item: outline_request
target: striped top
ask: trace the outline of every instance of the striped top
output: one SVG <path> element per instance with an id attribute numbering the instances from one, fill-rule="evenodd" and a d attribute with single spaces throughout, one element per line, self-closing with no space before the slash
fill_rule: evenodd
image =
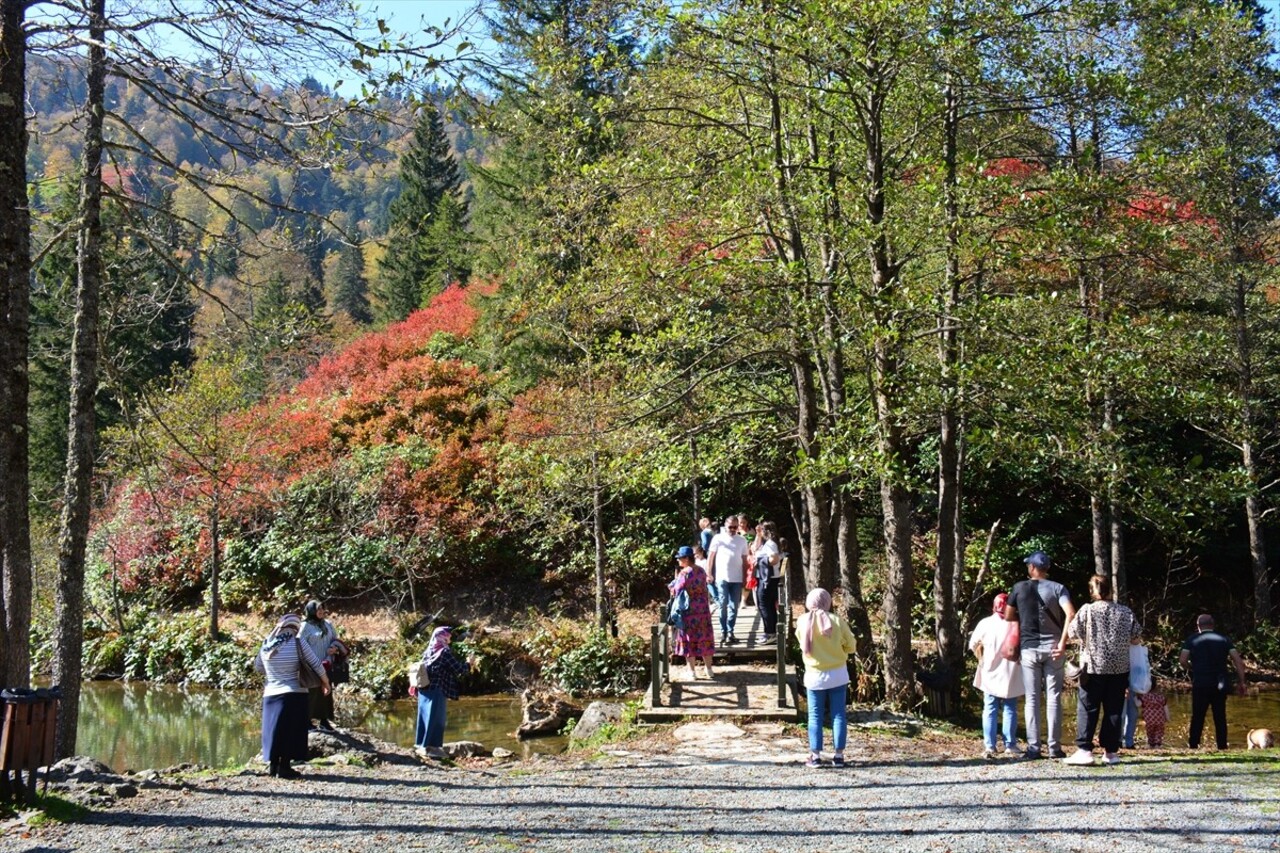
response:
<path id="1" fill-rule="evenodd" d="M 292 693 L 306 693 L 307 689 L 300 686 L 298 678 L 300 664 L 299 654 L 301 650 L 302 660 L 318 674 L 324 674 L 324 668 L 321 662 L 306 644 L 294 639 L 279 646 L 270 659 L 265 660 L 261 652 L 254 659 L 254 669 L 267 678 L 263 693 L 264 697 Z"/>

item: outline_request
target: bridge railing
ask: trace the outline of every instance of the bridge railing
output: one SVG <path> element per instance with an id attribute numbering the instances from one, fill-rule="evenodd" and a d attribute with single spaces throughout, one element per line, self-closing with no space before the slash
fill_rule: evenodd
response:
<path id="1" fill-rule="evenodd" d="M 775 637 L 776 653 L 777 708 L 787 708 L 788 690 L 787 674 L 789 639 L 792 633 L 792 613 L 790 603 L 790 571 L 789 560 L 784 559 L 780 571 L 781 576 L 776 605 L 777 611 L 777 628 Z"/>
<path id="2" fill-rule="evenodd" d="M 650 659 L 650 673 L 651 707 L 661 707 L 661 687 L 670 680 L 671 627 L 667 622 L 671 601 L 658 606 L 658 618 L 656 624 L 651 626 Z"/>

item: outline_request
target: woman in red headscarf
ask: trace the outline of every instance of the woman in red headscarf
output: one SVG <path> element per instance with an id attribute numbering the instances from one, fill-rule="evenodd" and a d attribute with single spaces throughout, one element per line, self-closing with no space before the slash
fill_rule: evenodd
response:
<path id="1" fill-rule="evenodd" d="M 997 745 L 996 736 L 1003 711 L 1003 737 L 1006 754 L 1011 755 L 1016 752 L 1017 699 L 1025 693 L 1018 661 L 1008 659 L 1001 653 L 1011 631 L 1017 629 L 1017 623 L 1005 621 L 1004 616 L 1008 596 L 1003 592 L 995 596 L 991 615 L 980 621 L 975 627 L 969 641 L 969 649 L 975 653 L 979 662 L 973 684 L 983 692 L 984 700 L 983 714 L 984 758 L 995 758 Z"/>

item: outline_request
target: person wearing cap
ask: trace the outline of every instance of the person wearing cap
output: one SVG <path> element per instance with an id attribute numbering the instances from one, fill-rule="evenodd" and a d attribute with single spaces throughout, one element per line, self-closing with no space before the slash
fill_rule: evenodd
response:
<path id="1" fill-rule="evenodd" d="M 1233 665 L 1237 675 L 1236 690 L 1241 696 L 1245 695 L 1246 672 L 1242 659 L 1230 638 L 1216 631 L 1213 617 L 1209 614 L 1201 614 L 1196 621 L 1196 633 L 1187 638 L 1180 651 L 1179 662 L 1182 667 L 1190 669 L 1192 708 L 1188 743 L 1191 749 L 1199 749 L 1207 711 L 1212 708 L 1217 749 L 1227 749 L 1226 698 L 1230 691 L 1228 661 Z"/>
<path id="2" fill-rule="evenodd" d="M 992 759 L 996 756 L 997 732 L 1002 730 L 1005 753 L 1012 756 L 1017 748 L 1016 732 L 1018 699 L 1025 691 L 1019 662 L 1004 657 L 1002 650 L 1014 626 L 1004 618 L 1008 596 L 1005 592 L 994 597 L 991 615 L 984 618 L 976 625 L 969 639 L 969 648 L 978 659 L 973 685 L 983 692 L 983 718 L 984 758 Z"/>
<path id="3" fill-rule="evenodd" d="M 446 700 L 459 698 L 458 678 L 468 673 L 470 669 L 468 662 L 460 660 L 453 654 L 451 647 L 453 628 L 441 625 L 433 631 L 430 641 L 421 659 L 426 663 L 430 686 L 420 690 L 411 685 L 408 693 L 417 697 L 418 705 L 415 733 L 415 751 L 421 755 L 439 755 L 443 746 L 446 723 Z"/>
<path id="4" fill-rule="evenodd" d="M 1004 619 L 1017 623 L 1019 634 L 1018 648 L 1006 650 L 1006 657 L 1020 661 L 1024 688 L 1027 748 L 1025 754 L 1029 760 L 1043 757 L 1039 718 L 1042 694 L 1046 708 L 1048 754 L 1054 758 L 1067 757 L 1061 745 L 1065 649 L 1068 626 L 1076 613 L 1069 594 L 1063 585 L 1049 579 L 1050 559 L 1044 551 L 1037 550 L 1024 559 L 1029 578 L 1015 584 L 1008 595 Z"/>
<path id="5" fill-rule="evenodd" d="M 292 780 L 301 776 L 290 766 L 293 760 L 307 760 L 308 690 L 299 683 L 301 668 L 308 667 L 321 678 L 321 691 L 327 694 L 331 688 L 328 677 L 321 661 L 306 644 L 298 640 L 302 620 L 296 614 L 285 614 L 264 641 L 254 661 L 255 670 L 267 678 L 263 693 L 262 720 L 262 757 L 268 763 L 270 775 Z"/>
<path id="6" fill-rule="evenodd" d="M 673 654 L 684 657 L 688 666 L 691 680 L 698 679 L 694 661 L 701 658 L 708 678 L 714 677 L 712 666 L 714 651 L 714 636 L 709 607 L 708 585 L 705 571 L 696 565 L 694 550 L 688 546 L 681 546 L 675 554 L 679 566 L 678 573 L 670 585 L 671 594 L 674 602 L 684 592 L 688 598 L 688 608 L 674 631 L 672 650 Z"/>
<path id="7" fill-rule="evenodd" d="M 726 518 L 724 529 L 713 538 L 708 553 L 708 563 L 714 575 L 718 589 L 719 618 L 723 642 L 731 646 L 738 641 L 734 633 L 737 614 L 747 570 L 748 543 L 739 533 L 739 516 L 731 515 Z"/>

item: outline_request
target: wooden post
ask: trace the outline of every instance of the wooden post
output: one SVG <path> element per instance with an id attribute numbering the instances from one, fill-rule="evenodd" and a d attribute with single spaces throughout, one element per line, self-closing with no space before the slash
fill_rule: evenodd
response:
<path id="1" fill-rule="evenodd" d="M 661 626 L 655 623 L 651 628 L 651 703 L 654 708 L 661 707 L 661 692 L 662 676 L 661 661 L 660 638 Z"/>
<path id="2" fill-rule="evenodd" d="M 776 652 L 777 704 L 778 709 L 787 707 L 786 661 L 787 642 L 790 635 L 790 601 L 787 577 L 788 572 L 784 571 L 780 579 L 779 592 L 777 599 L 777 629 L 775 633 Z"/>

